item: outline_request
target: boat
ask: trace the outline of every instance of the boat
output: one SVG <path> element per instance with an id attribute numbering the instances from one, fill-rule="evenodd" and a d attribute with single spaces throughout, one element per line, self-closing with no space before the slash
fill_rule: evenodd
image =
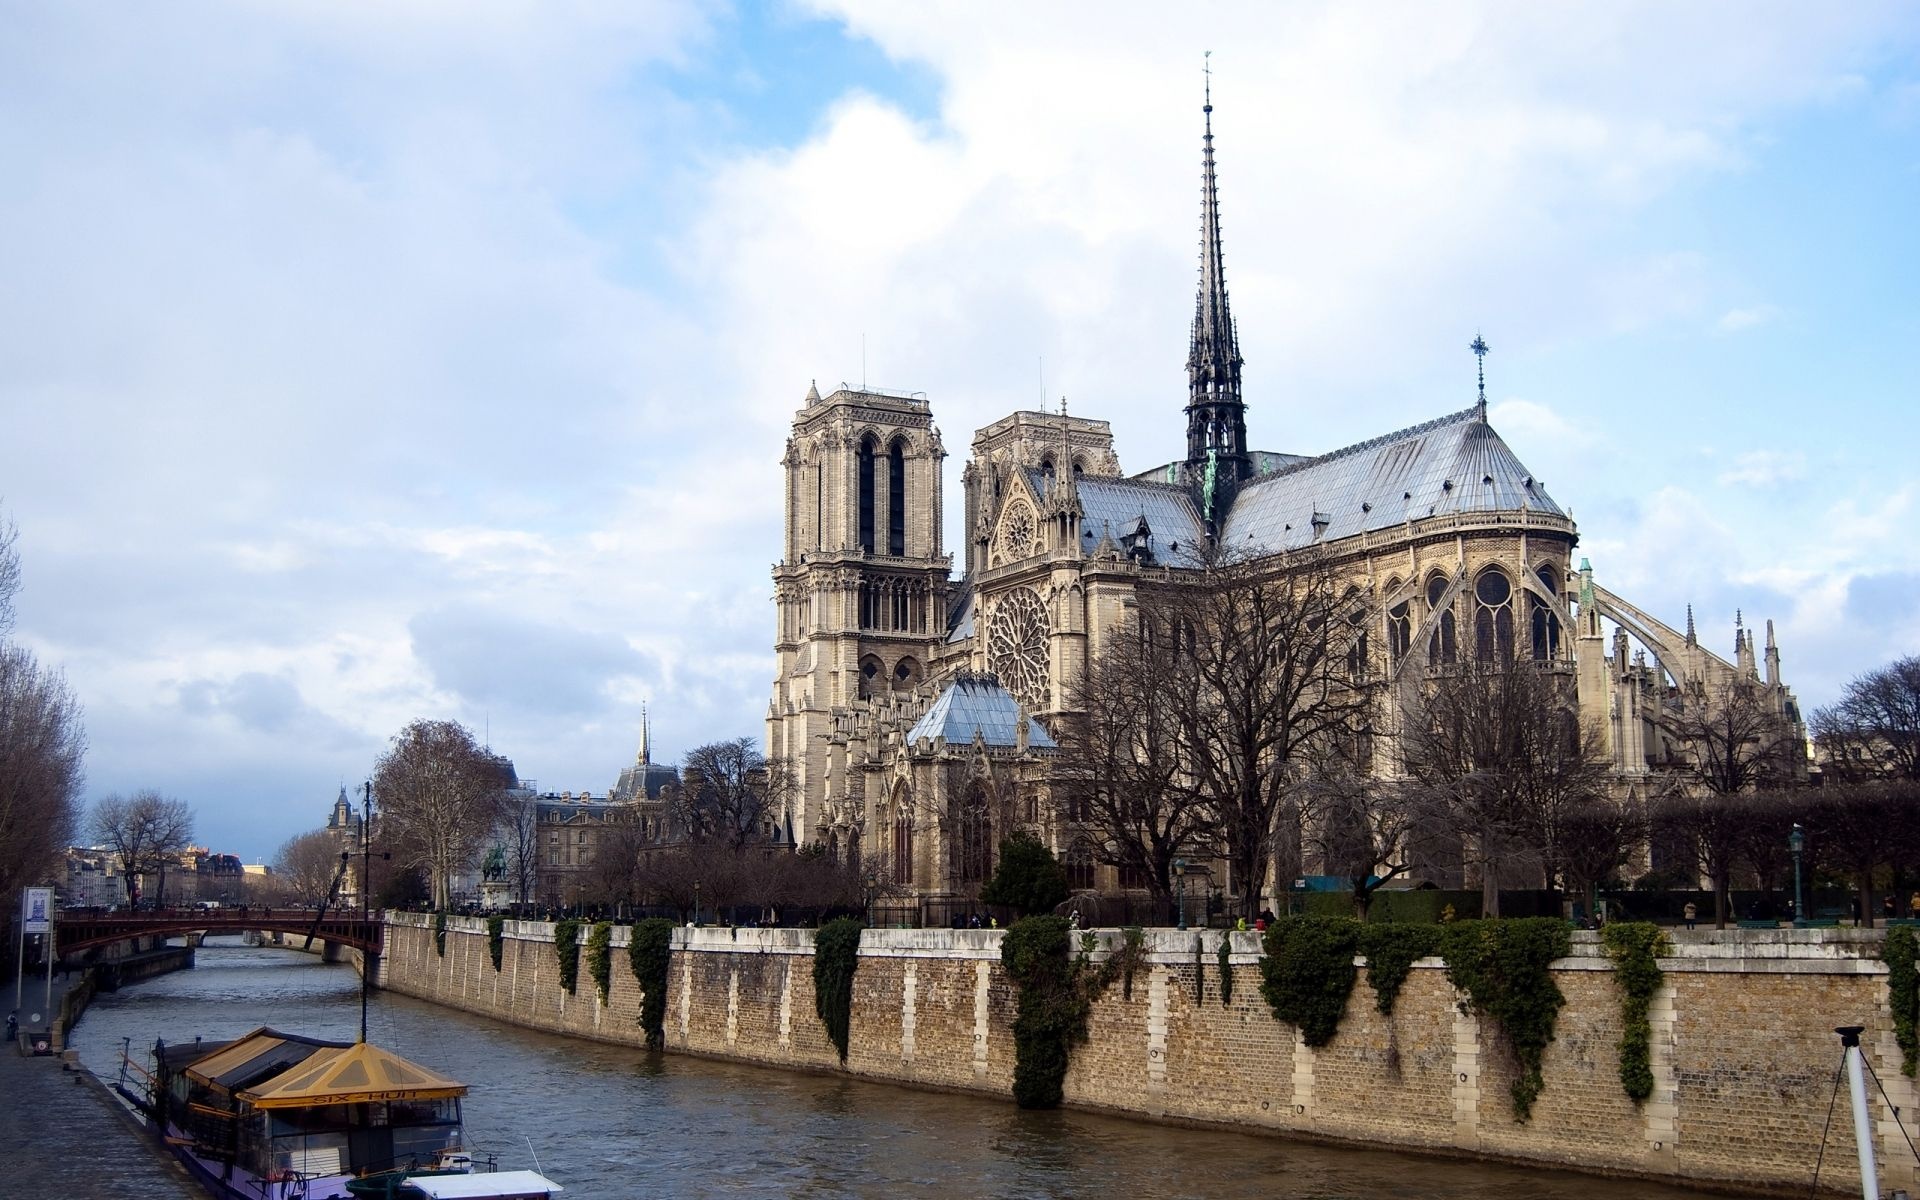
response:
<path id="1" fill-rule="evenodd" d="M 126 1056 L 117 1090 L 144 1115 L 150 1127 L 206 1190 L 221 1200 L 549 1200 L 564 1189 L 535 1170 L 496 1170 L 493 1159 L 476 1160 L 463 1144 L 460 1102 L 468 1087 L 371 1043 L 326 1041 L 261 1027 L 228 1042 L 155 1043 L 149 1071 Z"/>

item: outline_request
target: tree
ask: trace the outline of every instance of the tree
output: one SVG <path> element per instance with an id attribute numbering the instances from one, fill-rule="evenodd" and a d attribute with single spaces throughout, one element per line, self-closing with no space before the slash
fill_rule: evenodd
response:
<path id="1" fill-rule="evenodd" d="M 682 784 L 673 795 L 674 814 L 692 842 L 717 843 L 736 849 L 754 842 L 770 841 L 788 803 L 795 784 L 786 761 L 762 756 L 751 737 L 703 745 L 688 753 L 682 773 Z"/>
<path id="2" fill-rule="evenodd" d="M 1591 808 L 1604 791 L 1607 770 L 1596 732 L 1579 721 L 1569 676 L 1510 654 L 1460 662 L 1430 680 L 1407 714 L 1402 731 L 1402 750 L 1409 775 L 1433 791 L 1480 872 L 1483 914 L 1498 916 L 1500 883 L 1526 877 L 1545 882 L 1558 881 L 1566 865 L 1568 823 Z"/>
<path id="3" fill-rule="evenodd" d="M 86 741 L 78 703 L 61 674 L 40 668 L 33 655 L 22 647 L 0 645 L 0 896 L 13 897 L 19 888 L 49 879 L 72 836 L 79 808 Z M 7 531 L 0 527 L 0 608 L 6 604 Z"/>
<path id="4" fill-rule="evenodd" d="M 1374 778 L 1344 754 L 1322 760 L 1308 775 L 1299 823 L 1303 848 L 1312 851 L 1326 874 L 1345 876 L 1353 892 L 1355 916 L 1365 919 L 1374 892 L 1391 880 L 1413 869 L 1417 830 L 1430 826 L 1435 813 L 1432 792 L 1404 781 Z"/>
<path id="5" fill-rule="evenodd" d="M 443 909 L 449 905 L 452 875 L 471 866 L 498 821 L 504 790 L 513 783 L 511 765 L 477 745 L 468 729 L 453 721 L 416 720 L 395 736 L 376 768 L 373 783 L 385 830 L 390 833 L 392 850 L 402 864 L 419 868 L 426 874 L 432 904 Z"/>
<path id="6" fill-rule="evenodd" d="M 1177 859 L 1210 857 L 1215 849 L 1215 808 L 1195 786 L 1182 761 L 1174 713 L 1163 688 L 1173 666 L 1169 639 L 1142 637 L 1137 627 L 1117 630 L 1072 689 L 1071 711 L 1060 723 L 1053 789 L 1056 819 L 1066 828 L 1085 830 L 1097 859 L 1145 880 L 1158 900 L 1170 906 L 1173 896 L 1173 864 Z"/>
<path id="7" fill-rule="evenodd" d="M 275 877 L 284 900 L 297 904 L 319 905 L 330 896 L 341 869 L 343 844 L 332 831 L 317 829 L 291 837 L 278 849 L 273 864 Z"/>
<path id="8" fill-rule="evenodd" d="M 0 516 L 0 639 L 4 639 L 12 630 L 14 619 L 13 596 L 18 592 L 21 582 L 21 569 L 17 545 L 18 533 L 17 526 L 10 517 Z"/>
<path id="9" fill-rule="evenodd" d="M 119 856 L 130 901 L 140 894 L 139 880 L 142 875 L 156 875 L 155 904 L 163 902 L 165 871 L 191 842 L 194 821 L 191 809 L 182 801 L 164 796 L 152 789 L 142 789 L 125 798 L 115 793 L 101 799 L 95 807 L 91 827 L 96 840 Z"/>
<path id="10" fill-rule="evenodd" d="M 994 872 L 982 889 L 980 897 L 984 903 L 1013 908 L 1021 916 L 1051 912 L 1071 894 L 1064 869 L 1050 850 L 1031 833 L 1021 830 L 1000 841 L 998 861 Z"/>
<path id="11" fill-rule="evenodd" d="M 1863 779 L 1890 776 L 1920 781 L 1920 655 L 1909 656 L 1855 678 L 1847 686 L 1839 702 L 1814 712 L 1812 723 L 1815 741 L 1823 752 L 1827 768 L 1844 778 Z"/>
<path id="12" fill-rule="evenodd" d="M 1327 744 L 1350 738 L 1370 706 L 1355 678 L 1349 654 L 1363 627 L 1347 620 L 1349 605 L 1329 559 L 1316 550 L 1251 562 L 1222 555 L 1203 563 L 1193 578 L 1140 588 L 1138 595 L 1143 636 L 1166 642 L 1168 669 L 1164 684 L 1170 727 L 1191 783 L 1212 805 L 1243 917 L 1255 918 L 1277 841 L 1278 823 L 1289 799 L 1297 797 L 1312 757 Z"/>
<path id="13" fill-rule="evenodd" d="M 508 884 L 512 903 L 528 903 L 534 900 L 539 850 L 539 797 L 529 788 L 513 788 L 504 792 L 495 829 L 496 845 L 500 851 L 501 876 Z"/>

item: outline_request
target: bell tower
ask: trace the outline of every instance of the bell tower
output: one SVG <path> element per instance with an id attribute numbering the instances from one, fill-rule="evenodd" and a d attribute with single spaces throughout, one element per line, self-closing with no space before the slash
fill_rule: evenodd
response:
<path id="1" fill-rule="evenodd" d="M 792 762 L 798 786 L 791 817 L 794 836 L 802 845 L 816 840 L 834 820 L 834 803 L 846 800 L 844 779 L 831 779 L 829 739 L 837 716 L 917 687 L 946 636 L 950 559 L 941 549 L 941 464 L 946 454 L 925 396 L 843 388 L 823 398 L 813 386 L 796 416 L 783 460 L 786 488 L 785 556 L 774 568 L 777 670 L 768 717 L 768 754 Z"/>

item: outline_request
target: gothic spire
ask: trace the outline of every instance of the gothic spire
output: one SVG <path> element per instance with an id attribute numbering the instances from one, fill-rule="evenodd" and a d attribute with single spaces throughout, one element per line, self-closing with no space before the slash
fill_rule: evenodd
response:
<path id="1" fill-rule="evenodd" d="M 1209 66 L 1205 82 L 1200 263 L 1199 280 L 1189 353 L 1188 463 L 1196 467 L 1206 461 L 1210 449 L 1227 462 L 1234 480 L 1246 478 L 1252 471 L 1247 453 L 1241 385 L 1242 362 L 1226 289 L 1212 130 Z"/>
<path id="2" fill-rule="evenodd" d="M 1476 356 L 1478 363 L 1478 396 L 1477 405 L 1479 418 L 1483 423 L 1486 419 L 1487 405 L 1485 388 L 1484 359 L 1490 348 L 1480 333 L 1476 332 L 1476 337 L 1469 347 Z"/>

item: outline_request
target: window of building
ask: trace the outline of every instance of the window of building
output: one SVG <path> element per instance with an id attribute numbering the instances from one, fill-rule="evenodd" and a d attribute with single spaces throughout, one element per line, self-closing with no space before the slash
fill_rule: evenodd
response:
<path id="1" fill-rule="evenodd" d="M 1559 658 L 1561 629 L 1554 609 L 1537 595 L 1530 595 L 1531 623 L 1531 644 L 1532 656 L 1535 660 L 1542 661 Z M 1551 595 L 1558 595 L 1558 577 L 1550 566 L 1543 566 L 1538 570 L 1537 575 L 1544 589 Z"/>
<path id="2" fill-rule="evenodd" d="M 857 455 L 858 519 L 858 544 L 861 549 L 870 553 L 875 549 L 875 446 L 871 436 L 862 439 Z"/>
<path id="3" fill-rule="evenodd" d="M 906 499 L 904 448 L 901 440 L 897 439 L 890 445 L 888 456 L 888 553 L 897 556 L 905 556 L 905 529 Z"/>
<path id="4" fill-rule="evenodd" d="M 1426 592 L 1429 611 L 1438 611 L 1438 617 L 1429 641 L 1428 654 L 1430 666 L 1448 665 L 1457 662 L 1457 635 L 1452 607 L 1440 608 L 1448 587 L 1446 577 L 1437 573 L 1429 579 Z"/>
<path id="5" fill-rule="evenodd" d="M 955 847 L 954 878 L 958 883 L 978 883 L 986 879 L 991 870 L 992 848 L 992 822 L 984 786 L 977 783 L 969 788 L 960 813 Z"/>
<path id="6" fill-rule="evenodd" d="M 1076 841 L 1068 849 L 1063 862 L 1068 886 L 1075 891 L 1093 890 L 1095 884 L 1095 864 L 1090 846 L 1085 841 Z"/>
<path id="7" fill-rule="evenodd" d="M 1510 658 L 1513 653 L 1512 585 L 1505 574 L 1496 568 L 1482 573 L 1474 583 L 1474 607 L 1475 655 L 1480 662 L 1489 663 Z"/>
<path id="8" fill-rule="evenodd" d="M 913 827 L 908 794 L 902 791 L 896 799 L 892 829 L 892 880 L 900 885 L 911 885 L 913 881 Z"/>

